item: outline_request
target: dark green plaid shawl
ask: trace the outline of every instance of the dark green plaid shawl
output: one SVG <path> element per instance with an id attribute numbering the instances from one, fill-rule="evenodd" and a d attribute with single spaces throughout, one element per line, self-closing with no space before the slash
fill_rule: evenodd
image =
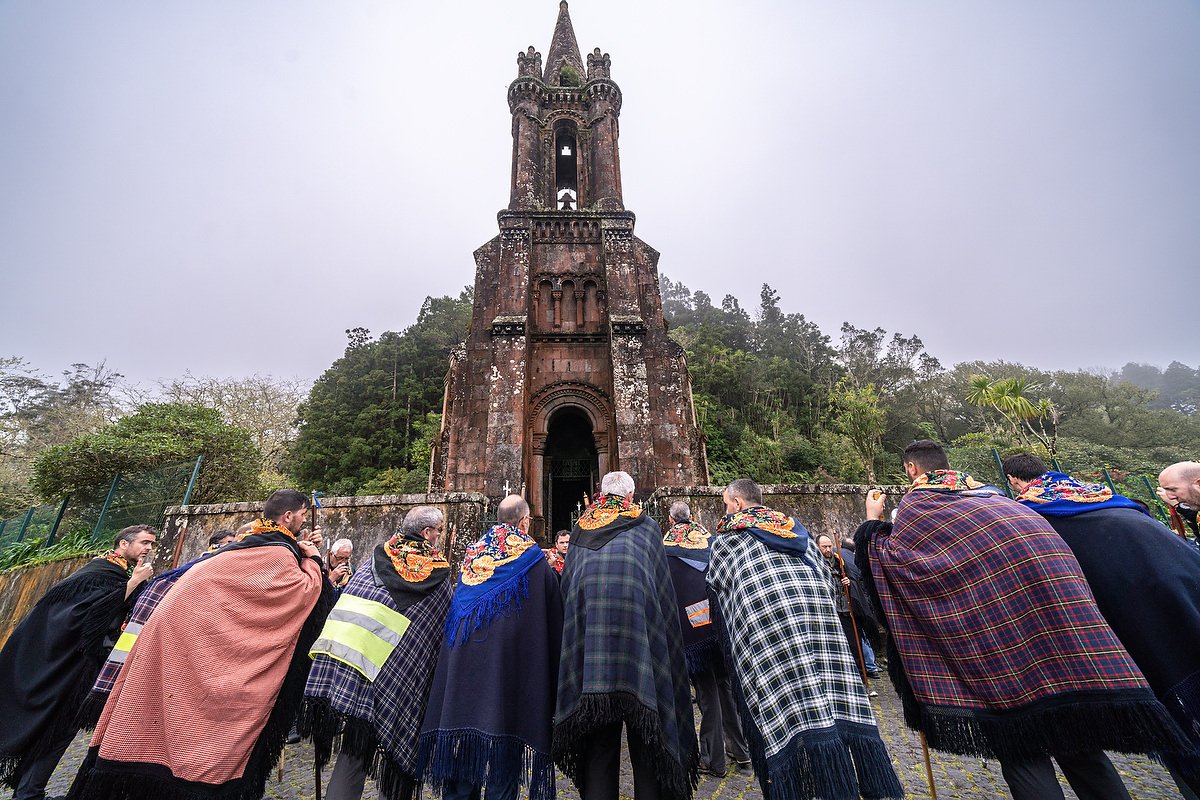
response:
<path id="1" fill-rule="evenodd" d="M 675 595 L 658 524 L 643 514 L 625 515 L 600 528 L 572 530 L 571 548 L 562 577 L 564 621 L 553 744 L 554 761 L 576 785 L 592 730 L 620 720 L 638 733 L 654 753 L 660 790 L 665 800 L 687 800 L 697 780 L 698 751 Z M 609 527 L 621 527 L 611 538 Z"/>

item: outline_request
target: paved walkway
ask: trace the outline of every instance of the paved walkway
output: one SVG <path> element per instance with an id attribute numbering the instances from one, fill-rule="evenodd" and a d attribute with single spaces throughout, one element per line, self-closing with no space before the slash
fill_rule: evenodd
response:
<path id="1" fill-rule="evenodd" d="M 885 741 L 910 798 L 929 798 L 921 746 L 916 734 L 904 727 L 898 699 L 886 679 L 872 683 L 880 694 L 873 701 Z M 991 800 L 1009 797 L 998 764 L 933 752 L 931 756 L 938 800 Z M 1176 800 L 1181 797 L 1163 767 L 1146 758 L 1114 755 L 1113 761 L 1135 800 Z M 311 800 L 315 798 L 311 748 L 303 743 L 286 749 L 281 777 L 268 782 L 266 797 L 276 800 Z M 725 779 L 703 778 L 695 794 L 695 800 L 762 800 L 761 790 L 749 770 L 732 771 Z M 61 763 L 49 787 L 50 796 L 65 794 L 86 749 L 87 739 L 81 736 Z M 627 762 L 622 765 L 622 799 L 633 799 L 632 779 Z M 579 800 L 574 787 L 560 775 L 558 796 L 564 800 Z M 363 800 L 377 800 L 379 796 L 369 780 Z M 1076 800 L 1075 795 L 1060 776 L 1067 799 Z M 5 790 L 0 796 L 6 800 L 12 796 Z M 323 777 L 328 780 L 328 768 Z"/>

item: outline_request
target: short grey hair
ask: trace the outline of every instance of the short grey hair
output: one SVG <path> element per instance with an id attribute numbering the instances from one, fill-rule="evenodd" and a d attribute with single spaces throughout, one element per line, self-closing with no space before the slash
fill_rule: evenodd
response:
<path id="1" fill-rule="evenodd" d="M 401 525 L 401 532 L 407 536 L 416 536 L 426 528 L 436 528 L 444 522 L 444 515 L 440 509 L 430 506 L 419 506 L 410 510 L 406 515 Z"/>
<path id="2" fill-rule="evenodd" d="M 342 549 L 348 548 L 348 549 L 353 550 L 353 543 L 350 539 L 344 538 L 334 541 L 330 548 L 330 552 L 336 552 Z"/>
<path id="3" fill-rule="evenodd" d="M 610 494 L 624 496 L 632 494 L 636 488 L 633 479 L 627 472 L 621 471 L 614 471 L 604 475 L 601 481 L 601 492 L 604 494 Z"/>
<path id="4" fill-rule="evenodd" d="M 676 501 L 671 506 L 669 512 L 670 517 L 679 522 L 690 521 L 691 517 L 691 510 L 689 504 L 683 501 Z"/>

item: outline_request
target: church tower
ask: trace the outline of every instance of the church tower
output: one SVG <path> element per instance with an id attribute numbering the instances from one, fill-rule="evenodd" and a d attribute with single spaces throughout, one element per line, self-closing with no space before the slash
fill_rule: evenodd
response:
<path id="1" fill-rule="evenodd" d="M 682 348 L 668 337 L 662 312 L 657 269 L 658 253 L 634 235 L 635 216 L 623 208 L 618 141 L 622 94 L 610 76 L 610 57 L 596 48 L 583 63 L 565 0 L 561 2 L 547 61 L 532 46 L 517 56 L 518 75 L 508 89 L 513 141 L 510 203 L 498 215 L 499 235 L 475 251 L 476 272 L 473 315 L 466 343 L 452 354 L 446 383 L 441 438 L 435 443 L 430 484 L 431 491 L 477 491 L 493 497 L 525 489 L 538 531 L 568 528 L 579 501 L 597 490 L 601 474 L 618 469 L 631 473 L 642 496 L 658 486 L 704 484 L 708 479 L 705 453 L 695 419 L 690 383 Z"/>

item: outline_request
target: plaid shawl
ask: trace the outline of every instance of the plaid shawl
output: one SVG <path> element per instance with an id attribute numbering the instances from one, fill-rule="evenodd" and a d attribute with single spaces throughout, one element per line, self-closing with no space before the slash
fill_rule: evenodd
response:
<path id="1" fill-rule="evenodd" d="M 707 579 L 730 665 L 755 770 L 767 800 L 787 800 L 816 797 L 832 799 L 903 797 L 904 793 L 876 726 L 868 698 L 835 610 L 829 567 L 809 539 L 807 531 L 793 519 L 764 528 L 738 528 L 738 520 L 726 518 L 725 533 L 714 539 Z M 783 518 L 766 509 L 753 509 Z"/>
<path id="2" fill-rule="evenodd" d="M 190 568 L 217 551 L 213 550 L 194 560 L 153 578 L 144 588 L 133 607 L 128 620 L 122 628 L 123 633 L 136 636 L 144 626 L 151 614 L 179 578 Z M 117 679 L 120 670 L 127 658 L 128 650 L 114 647 L 110 652 L 79 714 L 79 724 L 82 729 L 89 730 L 94 728 Z"/>
<path id="3" fill-rule="evenodd" d="M 418 737 L 443 633 L 443 626 L 450 599 L 450 582 L 443 580 L 420 600 L 402 609 L 410 624 L 373 683 L 356 670 L 324 654 L 315 654 L 305 690 L 305 700 L 298 727 L 302 734 L 313 736 L 317 765 L 321 769 L 330 761 L 334 741 L 340 737 L 341 749 L 359 757 L 368 767 L 368 773 L 377 779 L 383 797 L 397 797 L 403 777 L 415 777 Z M 397 611 L 397 602 L 375 573 L 378 561 L 362 564 L 341 594 L 365 598 Z"/>
<path id="4" fill-rule="evenodd" d="M 577 785 L 584 756 L 593 730 L 620 720 L 639 733 L 658 765 L 659 789 L 666 800 L 689 799 L 698 777 L 698 753 L 689 685 L 677 615 L 676 600 L 661 542 L 662 533 L 657 523 L 640 511 L 617 509 L 610 522 L 572 530 L 570 556 L 562 576 L 564 619 L 553 749 L 555 762 Z"/>
<path id="5" fill-rule="evenodd" d="M 954 491 L 915 488 L 901 501 L 894 527 L 881 523 L 870 523 L 870 543 L 860 542 L 860 554 L 869 548 L 869 562 L 859 556 L 867 586 L 876 592 L 904 668 L 892 675 L 905 702 L 907 724 L 924 731 L 932 747 L 963 754 L 1022 758 L 1040 754 L 1100 749 L 1128 752 L 1174 750 L 1183 745 L 1180 734 L 1097 609 L 1076 559 L 1047 522 L 1034 512 L 989 490 Z"/>
<path id="6" fill-rule="evenodd" d="M 302 696 L 308 649 L 315 637 L 334 594 L 318 560 L 303 557 L 293 538 L 278 532 L 263 532 L 222 550 L 187 571 L 173 586 L 142 629 L 110 695 L 71 795 L 76 800 L 119 797 L 125 800 L 178 799 L 245 800 L 262 796 L 268 774 L 278 759 Z"/>

